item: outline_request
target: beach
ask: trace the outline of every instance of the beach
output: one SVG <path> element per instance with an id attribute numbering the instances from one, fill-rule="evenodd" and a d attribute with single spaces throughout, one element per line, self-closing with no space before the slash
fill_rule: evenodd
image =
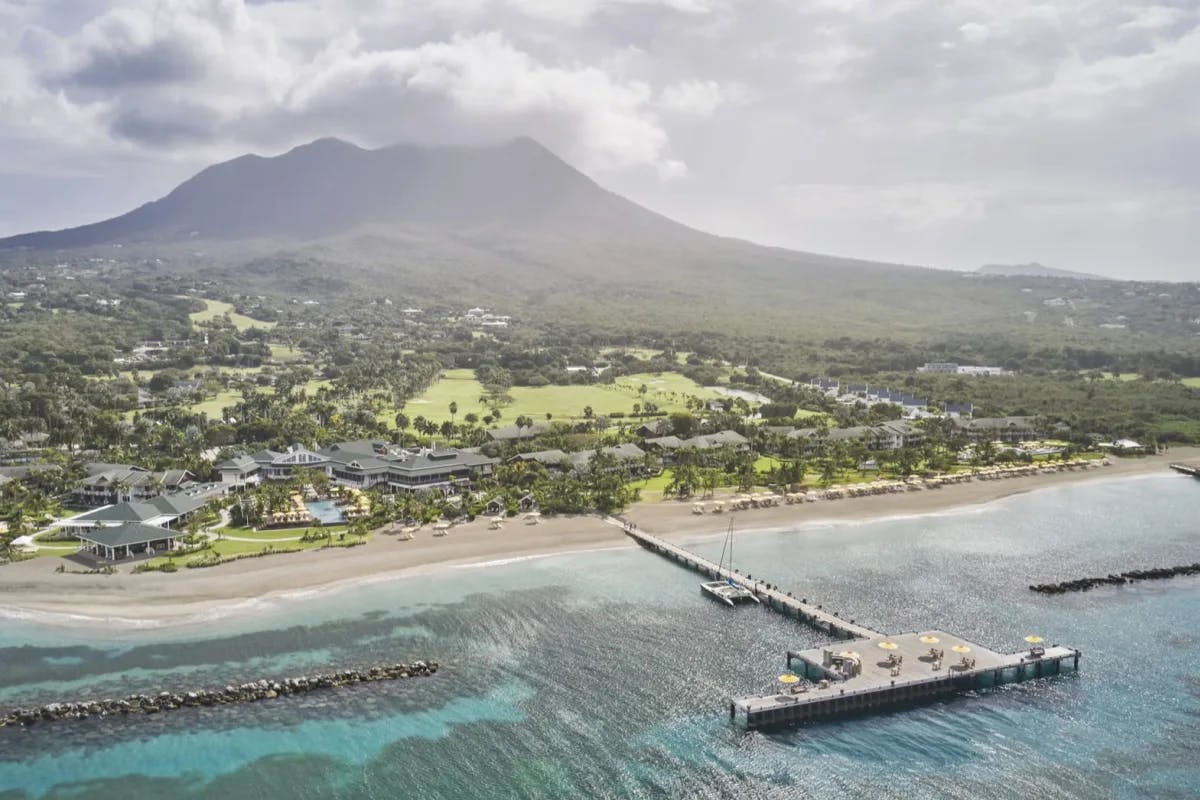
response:
<path id="1" fill-rule="evenodd" d="M 415 573 L 581 551 L 635 546 L 623 533 L 621 521 L 595 516 L 558 518 L 544 517 L 535 525 L 519 517 L 508 520 L 500 530 L 490 530 L 486 518 L 455 526 L 445 536 L 435 537 L 427 527 L 409 541 L 377 532 L 366 545 L 247 559 L 210 568 L 134 574 L 124 565 L 114 575 L 55 573 L 60 559 L 38 558 L 0 567 L 0 617 L 36 618 L 50 624 L 81 626 L 103 620 L 112 625 L 159 627 L 238 614 L 255 598 L 353 586 L 369 581 L 399 579 Z M 785 528 L 826 521 L 843 522 L 930 514 L 986 503 L 1016 494 L 1080 482 L 1169 474 L 1168 463 L 1200 458 L 1200 448 L 1182 448 L 1169 453 L 1138 458 L 1114 458 L 1107 467 L 984 481 L 978 480 L 933 489 L 755 509 L 731 514 L 693 514 L 693 501 L 642 500 L 621 516 L 643 529 L 672 539 L 722 532 L 733 515 L 738 533 Z"/>

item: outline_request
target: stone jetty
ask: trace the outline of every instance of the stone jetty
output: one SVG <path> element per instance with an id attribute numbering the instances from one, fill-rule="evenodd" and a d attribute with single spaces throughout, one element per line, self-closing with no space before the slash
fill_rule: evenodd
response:
<path id="1" fill-rule="evenodd" d="M 91 718 L 136 714 L 156 714 L 191 707 L 206 707 L 257 702 L 357 684 L 432 676 L 438 671 L 438 662 L 417 660 L 410 664 L 394 663 L 375 666 L 363 670 L 354 669 L 274 680 L 266 679 L 215 689 L 202 689 L 180 692 L 161 692 L 157 694 L 133 694 L 120 699 L 106 699 L 49 703 L 38 707 L 14 709 L 0 718 L 0 726 L 27 726 L 43 722 L 68 719 L 79 720 Z"/>
<path id="2" fill-rule="evenodd" d="M 1030 585 L 1030 590 L 1044 594 L 1056 595 L 1070 592 L 1087 591 L 1095 587 L 1125 584 L 1142 580 L 1165 579 L 1183 575 L 1200 575 L 1200 562 L 1188 565 L 1140 570 L 1133 570 L 1101 577 L 1084 578 L 1057 583 Z"/>

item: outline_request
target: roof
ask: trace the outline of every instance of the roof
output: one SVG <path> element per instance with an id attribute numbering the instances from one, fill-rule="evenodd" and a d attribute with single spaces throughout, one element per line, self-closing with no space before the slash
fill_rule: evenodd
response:
<path id="1" fill-rule="evenodd" d="M 619 445 L 600 448 L 599 451 L 593 450 L 586 450 L 571 455 L 570 459 L 577 468 L 582 468 L 591 462 L 597 452 L 610 457 L 619 462 L 642 461 L 646 454 L 639 446 L 629 443 L 624 443 Z"/>
<path id="2" fill-rule="evenodd" d="M 129 523 L 80 533 L 79 538 L 83 540 L 109 547 L 115 547 L 128 546 L 158 541 L 175 537 L 178 533 L 169 529 L 137 523 Z"/>
<path id="3" fill-rule="evenodd" d="M 715 433 L 692 437 L 682 442 L 680 446 L 701 449 L 709 449 L 724 446 L 740 446 L 748 444 L 749 440 L 735 431 L 725 430 Z"/>
<path id="4" fill-rule="evenodd" d="M 144 501 L 124 502 L 99 508 L 72 518 L 71 522 L 143 522 L 164 517 L 178 517 L 196 510 L 207 504 L 212 497 L 211 492 L 179 492 L 168 495 L 164 495 Z"/>
<path id="5" fill-rule="evenodd" d="M 969 430 L 998 430 L 1014 428 L 1021 429 L 1028 429 L 1032 428 L 1034 418 L 1027 416 L 1016 416 L 1012 417 L 988 418 L 977 418 L 970 420 L 960 420 L 958 424 Z"/>
<path id="6" fill-rule="evenodd" d="M 103 507 L 74 517 L 72 521 L 80 522 L 84 521 L 95 522 L 140 522 L 162 516 L 162 511 L 148 502 L 124 502 Z"/>
<path id="7" fill-rule="evenodd" d="M 557 466 L 570 459 L 568 455 L 560 449 L 545 450 L 518 454 L 509 460 L 517 460 L 529 462 L 537 462 L 549 466 Z"/>
<path id="8" fill-rule="evenodd" d="M 663 437 L 651 438 L 645 440 L 645 444 L 649 446 L 656 446 L 665 449 L 675 449 L 683 445 L 683 441 L 673 435 Z"/>
<path id="9" fill-rule="evenodd" d="M 84 471 L 89 476 L 96 476 L 108 473 L 119 472 L 146 472 L 145 468 L 130 464 L 121 464 L 102 462 L 91 462 L 84 464 Z"/>
<path id="10" fill-rule="evenodd" d="M 650 435 L 665 435 L 673 430 L 673 424 L 669 418 L 659 418 L 643 422 L 638 429 L 640 431 L 646 431 Z"/>
<path id="11" fill-rule="evenodd" d="M 244 472 L 259 466 L 258 462 L 250 455 L 241 454 L 220 463 L 216 465 L 216 469 L 220 471 L 225 471 L 236 470 Z"/>

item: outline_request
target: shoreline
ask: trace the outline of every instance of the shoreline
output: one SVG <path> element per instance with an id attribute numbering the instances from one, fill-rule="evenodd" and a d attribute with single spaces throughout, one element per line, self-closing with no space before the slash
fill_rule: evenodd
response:
<path id="1" fill-rule="evenodd" d="M 433 537 L 427 528 L 410 542 L 377 532 L 365 546 L 329 551 L 310 551 L 241 561 L 212 568 L 133 574 L 125 566 L 115 575 L 58 574 L 48 559 L 33 559 L 0 567 L 0 619 L 71 629 L 92 627 L 100 621 L 116 630 L 160 630 L 185 627 L 248 614 L 263 605 L 357 586 L 456 569 L 479 569 L 568 554 L 636 547 L 615 519 L 592 515 L 543 519 L 533 526 L 511 518 L 500 531 L 489 530 L 485 519 L 455 526 L 446 537 Z M 976 480 L 935 489 L 788 505 L 719 514 L 692 514 L 693 501 L 641 501 L 621 516 L 650 532 L 673 541 L 720 534 L 736 514 L 739 533 L 769 532 L 800 526 L 868 522 L 883 519 L 955 513 L 1028 492 L 1085 482 L 1169 476 L 1168 463 L 1200 457 L 1200 448 L 1184 448 L 1168 454 L 1120 459 L 1108 467 L 985 481 Z"/>

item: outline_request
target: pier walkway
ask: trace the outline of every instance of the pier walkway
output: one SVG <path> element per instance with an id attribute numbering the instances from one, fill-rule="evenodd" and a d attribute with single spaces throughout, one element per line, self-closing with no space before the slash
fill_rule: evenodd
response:
<path id="1" fill-rule="evenodd" d="M 1169 464 L 1170 469 L 1200 479 L 1200 461 L 1196 462 L 1178 462 Z"/>
<path id="2" fill-rule="evenodd" d="M 750 728 L 789 724 L 869 711 L 969 689 L 975 689 L 1062 673 L 1064 666 L 1077 671 L 1081 653 L 1077 649 L 1056 645 L 1042 647 L 1037 636 L 1025 640 L 1031 645 L 1013 653 L 1001 653 L 941 630 L 886 635 L 791 595 L 741 573 L 725 568 L 661 538 L 627 526 L 625 531 L 643 547 L 713 579 L 733 581 L 751 590 L 763 605 L 846 641 L 837 646 L 786 652 L 786 665 L 793 684 L 762 695 L 731 699 L 729 709 L 730 719 Z"/>
<path id="3" fill-rule="evenodd" d="M 644 547 L 681 564 L 701 574 L 717 580 L 732 580 L 751 590 L 763 604 L 776 611 L 795 618 L 835 637 L 848 639 L 880 637 L 884 635 L 851 620 L 842 619 L 837 613 L 825 610 L 819 605 L 810 604 L 741 573 L 724 568 L 685 549 L 655 536 L 636 529 L 626 529 L 627 533 Z"/>

